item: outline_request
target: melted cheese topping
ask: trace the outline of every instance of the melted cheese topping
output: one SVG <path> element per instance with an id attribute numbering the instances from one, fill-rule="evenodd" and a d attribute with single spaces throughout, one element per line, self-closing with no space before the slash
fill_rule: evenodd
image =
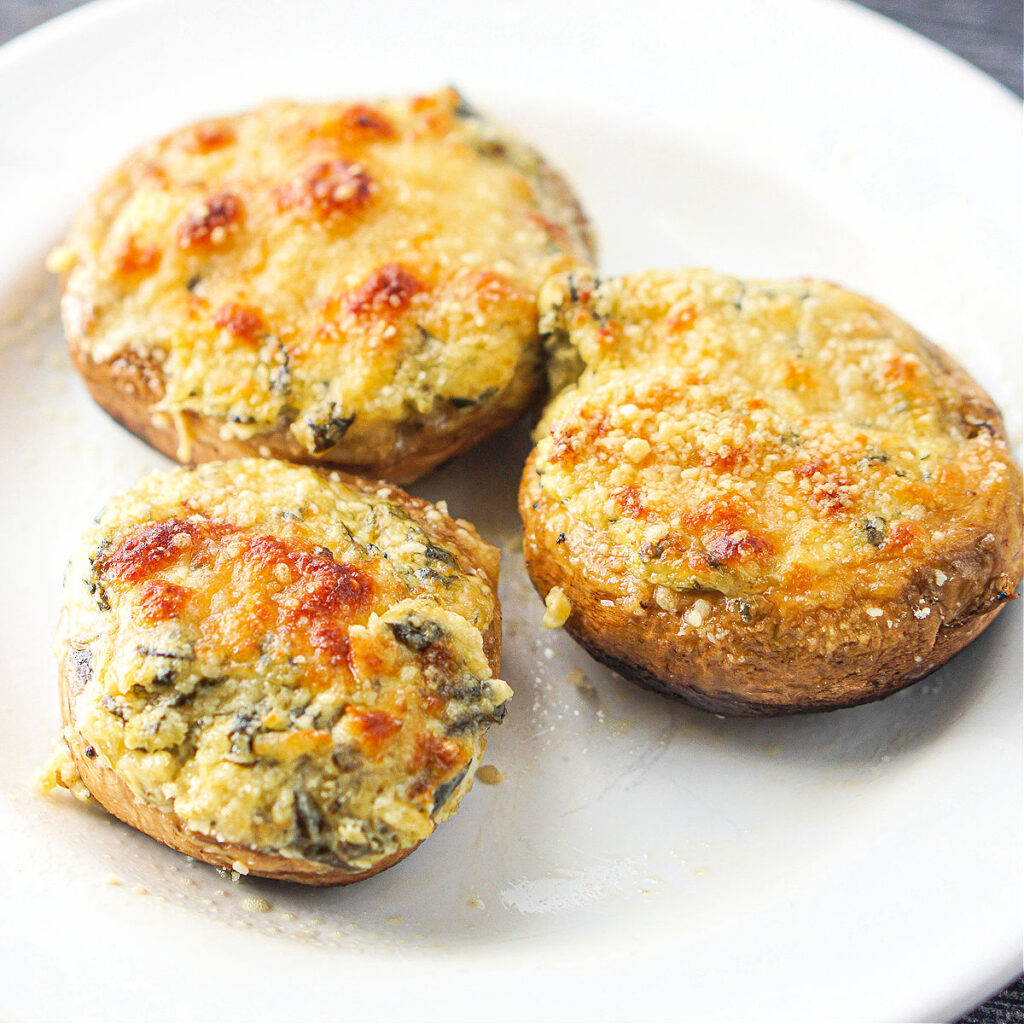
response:
<path id="1" fill-rule="evenodd" d="M 191 411 L 222 420 L 229 435 L 245 438 L 286 425 L 308 452 L 320 455 L 351 430 L 350 441 L 384 424 L 479 405 L 505 389 L 536 344 L 536 292 L 548 274 L 571 268 L 588 254 L 574 203 L 556 190 L 533 151 L 498 134 L 447 89 L 437 95 L 374 105 L 275 103 L 245 114 L 189 127 L 138 152 L 109 179 L 59 252 L 67 274 L 64 314 L 70 332 L 97 363 L 131 348 L 161 362 L 166 380 L 159 411 Z"/>
<path id="2" fill-rule="evenodd" d="M 883 598 L 899 591 L 934 550 L 969 546 L 1019 513 L 1019 475 L 1002 440 L 984 423 L 972 422 L 933 353 L 911 328 L 876 303 L 821 282 L 747 282 L 703 270 L 677 274 L 654 272 L 601 282 L 586 274 L 552 281 L 542 297 L 542 326 L 556 355 L 551 366 L 561 382 L 578 375 L 550 405 L 539 428 L 536 463 L 543 491 L 624 554 L 633 575 L 674 591 L 708 590 L 747 600 L 771 592 L 778 601 L 842 605 L 851 590 Z"/>
<path id="3" fill-rule="evenodd" d="M 455 810 L 480 760 L 487 724 L 501 719 L 511 690 L 491 673 L 481 641 L 498 608 L 485 573 L 433 536 L 381 491 L 371 495 L 303 469 L 261 459 L 155 474 L 110 503 L 85 537 L 68 570 L 59 645 L 84 688 L 76 702 L 76 728 L 143 800 L 177 814 L 193 828 L 236 843 L 360 869 L 420 840 Z M 484 548 L 480 540 L 463 529 L 469 550 Z M 427 519 L 455 525 L 431 509 Z"/>

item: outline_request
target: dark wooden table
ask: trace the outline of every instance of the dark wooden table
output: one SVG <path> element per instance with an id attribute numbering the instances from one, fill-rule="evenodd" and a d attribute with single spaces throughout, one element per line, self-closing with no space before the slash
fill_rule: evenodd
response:
<path id="1" fill-rule="evenodd" d="M 1018 96 L 1022 95 L 1024 60 L 1022 53 L 1022 27 L 1024 23 L 1024 0 L 859 0 L 863 5 L 911 28 L 963 57 L 996 79 Z M 80 4 L 86 0 L 0 0 L 0 43 Z M 1024 976 L 1019 976 L 1011 985 L 959 1020 L 956 1024 L 1024 1024 Z M 1022 809 L 1013 806 L 1007 813 L 1020 814 Z"/>

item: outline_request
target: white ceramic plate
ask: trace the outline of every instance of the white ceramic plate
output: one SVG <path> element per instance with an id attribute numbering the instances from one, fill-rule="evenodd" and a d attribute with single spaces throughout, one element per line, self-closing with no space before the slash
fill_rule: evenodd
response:
<path id="1" fill-rule="evenodd" d="M 505 550 L 506 674 L 517 692 L 507 723 L 494 731 L 488 758 L 508 776 L 498 787 L 477 786 L 455 818 L 403 865 L 350 889 L 323 892 L 222 877 L 67 799 L 36 796 L 31 781 L 58 723 L 51 641 L 63 564 L 78 534 L 109 495 L 164 462 L 93 408 L 67 365 L 42 259 L 100 175 L 136 143 L 197 117 L 246 107 L 271 96 L 320 98 L 427 91 L 449 81 L 540 145 L 575 181 L 600 231 L 606 271 L 696 263 L 765 276 L 816 273 L 881 298 L 964 361 L 1005 407 L 1014 438 L 1020 433 L 1021 158 L 1017 103 L 960 61 L 856 7 L 819 0 L 636 3 L 607 8 L 587 2 L 435 0 L 430 4 L 301 0 L 271 4 L 192 1 L 97 4 L 43 27 L 0 52 L 0 288 L 4 323 L 0 356 L 0 535 L 2 539 L 0 763 L 4 916 L 0 1016 L 23 1019 L 601 1019 L 912 1020 L 949 1017 L 1003 984 L 1019 969 L 1021 944 L 1021 615 L 1019 603 L 944 671 L 879 705 L 783 721 L 724 721 L 639 690 L 592 663 L 565 635 L 540 630 L 541 607 L 523 575 L 513 497 L 527 442 L 523 430 L 496 439 L 414 489 L 468 517 Z"/>

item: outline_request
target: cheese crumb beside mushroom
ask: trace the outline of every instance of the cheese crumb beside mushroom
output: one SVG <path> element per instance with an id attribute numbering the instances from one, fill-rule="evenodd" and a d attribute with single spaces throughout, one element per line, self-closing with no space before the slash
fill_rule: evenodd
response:
<path id="1" fill-rule="evenodd" d="M 698 628 L 702 626 L 707 618 L 713 610 L 713 606 L 705 599 L 701 598 L 696 600 L 684 616 L 685 621 L 694 628 Z"/>
<path id="2" fill-rule="evenodd" d="M 545 599 L 546 610 L 542 622 L 542 626 L 551 629 L 556 629 L 563 626 L 571 614 L 572 606 L 561 587 L 556 586 L 550 589 Z"/>
<path id="3" fill-rule="evenodd" d="M 51 273 L 62 274 L 71 270 L 77 262 L 77 255 L 71 246 L 61 245 L 52 249 L 45 259 L 45 269 Z"/>
<path id="4" fill-rule="evenodd" d="M 49 759 L 36 779 L 36 785 L 39 792 L 46 794 L 59 787 L 65 788 L 79 801 L 85 803 L 90 802 L 92 797 L 81 778 L 72 756 L 63 732 L 55 742 Z"/>
<path id="5" fill-rule="evenodd" d="M 491 764 L 481 765 L 477 772 L 477 778 L 483 783 L 487 785 L 499 785 L 506 777 L 505 773 L 501 772 L 497 767 Z"/>

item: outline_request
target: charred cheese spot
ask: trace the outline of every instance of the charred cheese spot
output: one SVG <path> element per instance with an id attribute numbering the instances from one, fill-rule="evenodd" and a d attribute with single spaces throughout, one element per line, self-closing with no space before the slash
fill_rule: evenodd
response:
<path id="1" fill-rule="evenodd" d="M 306 625 L 308 638 L 311 646 L 314 651 L 329 662 L 332 667 L 336 668 L 347 663 L 350 648 L 347 635 L 344 629 L 335 622 L 326 620 L 322 618 L 310 618 Z"/>
<path id="2" fill-rule="evenodd" d="M 462 745 L 450 739 L 428 733 L 418 736 L 413 754 L 408 763 L 409 773 L 415 777 L 410 786 L 410 791 L 414 794 L 432 792 L 439 783 L 451 775 L 458 764 L 464 760 Z"/>
<path id="3" fill-rule="evenodd" d="M 900 354 L 885 360 L 881 366 L 881 377 L 885 383 L 902 387 L 906 387 L 918 381 L 923 371 L 919 360 Z"/>
<path id="4" fill-rule="evenodd" d="M 731 529 L 713 536 L 706 544 L 708 553 L 718 564 L 734 565 L 746 558 L 770 554 L 773 549 L 770 542 L 745 530 Z"/>
<path id="5" fill-rule="evenodd" d="M 229 528 L 201 522 L 197 523 L 180 519 L 172 519 L 144 525 L 119 541 L 109 554 L 103 553 L 93 562 L 96 575 L 123 584 L 135 584 L 164 569 L 180 559 L 186 551 L 191 551 L 199 529 L 208 534 L 227 532 Z"/>
<path id="6" fill-rule="evenodd" d="M 200 205 L 189 212 L 178 228 L 178 241 L 181 248 L 216 247 L 226 244 L 240 227 L 244 212 L 242 200 L 232 192 L 224 191 L 211 196 Z"/>
<path id="7" fill-rule="evenodd" d="M 354 136 L 358 138 L 391 139 L 397 134 L 394 125 L 382 112 L 365 104 L 355 104 L 346 108 L 337 121 L 337 132 L 347 138 Z"/>
<path id="8" fill-rule="evenodd" d="M 462 529 L 432 508 L 413 514 L 396 504 L 399 494 L 267 460 L 244 460 L 152 475 L 110 503 L 85 537 L 69 569 L 61 638 L 82 691 L 76 702 L 76 728 L 140 797 L 218 839 L 361 870 L 421 840 L 458 806 L 480 757 L 486 727 L 502 717 L 510 688 L 491 674 L 482 637 L 497 614 L 496 597 L 469 550 L 487 558 L 483 544 L 462 530 L 466 547 L 451 553 L 445 531 Z"/>
<path id="9" fill-rule="evenodd" d="M 258 310 L 235 303 L 228 303 L 218 308 L 214 315 L 214 322 L 217 326 L 225 329 L 232 335 L 242 341 L 254 344 L 261 342 L 264 331 L 264 323 L 262 315 Z"/>
<path id="10" fill-rule="evenodd" d="M 478 307 L 487 312 L 504 307 L 507 303 L 528 301 L 530 297 L 518 286 L 506 276 L 495 271 L 481 271 L 470 276 L 467 281 L 469 289 L 476 295 Z"/>
<path id="11" fill-rule="evenodd" d="M 152 273 L 159 266 L 161 259 L 161 250 L 157 247 L 143 243 L 134 235 L 130 235 L 116 255 L 116 273 L 124 277 L 139 277 Z"/>
<path id="12" fill-rule="evenodd" d="M 150 626 L 178 617 L 182 612 L 192 592 L 188 589 L 161 579 L 152 579 L 140 586 L 137 621 L 144 626 Z"/>
<path id="13" fill-rule="evenodd" d="M 456 121 L 456 115 L 464 104 L 461 96 L 453 88 L 446 88 L 435 94 L 412 97 L 408 107 L 416 117 L 416 127 L 418 132 L 425 133 L 441 138 L 452 129 Z"/>
<path id="14" fill-rule="evenodd" d="M 296 209 L 326 220 L 336 215 L 349 217 L 356 216 L 371 203 L 374 192 L 373 180 L 363 166 L 338 159 L 318 163 L 307 169 L 291 184 L 278 190 L 276 195 L 279 208 L 283 210 Z"/>
<path id="15" fill-rule="evenodd" d="M 347 308 L 356 315 L 388 316 L 401 314 L 407 310 L 413 297 L 424 289 L 424 285 L 399 263 L 391 263 L 379 268 L 369 277 L 348 297 Z"/>
<path id="16" fill-rule="evenodd" d="M 413 772 L 423 772 L 435 776 L 444 776 L 459 762 L 461 750 L 458 743 L 430 734 L 426 734 L 418 738 L 410 765 Z"/>
<path id="17" fill-rule="evenodd" d="M 276 134 L 281 145 L 288 148 L 295 147 L 310 153 L 320 151 L 349 155 L 371 144 L 394 140 L 400 136 L 393 119 L 376 107 L 361 103 L 339 106 L 322 113 L 316 107 L 310 116 L 280 125 Z"/>
<path id="18" fill-rule="evenodd" d="M 916 523 L 905 521 L 895 523 L 889 530 L 884 541 L 883 547 L 895 551 L 908 551 L 915 546 L 920 545 L 925 539 L 926 534 L 923 528 Z"/>
<path id="19" fill-rule="evenodd" d="M 613 490 L 611 495 L 618 508 L 629 517 L 640 520 L 647 519 L 648 510 L 641 499 L 639 489 L 635 486 L 631 485 Z"/>
<path id="20" fill-rule="evenodd" d="M 344 722 L 348 732 L 356 737 L 359 744 L 371 757 L 377 757 L 402 728 L 402 720 L 386 711 L 376 710 L 368 710 L 352 707 L 347 710 L 344 716 Z"/>
<path id="21" fill-rule="evenodd" d="M 228 123 L 221 121 L 211 121 L 197 124 L 186 138 L 185 145 L 192 152 L 199 154 L 205 154 L 225 147 L 235 142 L 236 136 L 234 129 Z"/>
<path id="22" fill-rule="evenodd" d="M 562 463 L 566 468 L 571 467 L 582 452 L 594 451 L 598 458 L 602 457 L 594 448 L 595 443 L 609 432 L 609 419 L 605 411 L 584 407 L 579 410 L 579 415 L 554 424 L 550 431 L 553 443 L 552 459 Z"/>

